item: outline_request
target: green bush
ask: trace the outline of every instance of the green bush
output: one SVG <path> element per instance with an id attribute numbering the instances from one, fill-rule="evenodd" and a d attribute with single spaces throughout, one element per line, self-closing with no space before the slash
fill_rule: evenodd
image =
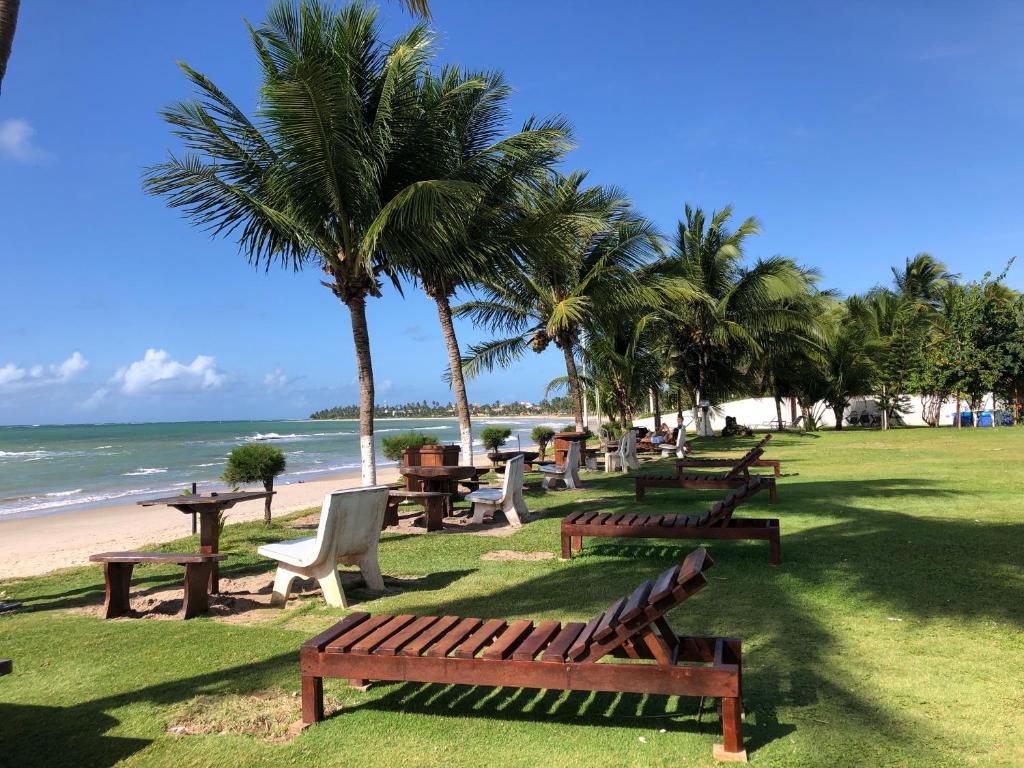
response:
<path id="1" fill-rule="evenodd" d="M 546 454 L 546 450 L 548 445 L 556 433 L 551 427 L 540 425 L 533 428 L 531 432 L 531 438 L 537 445 L 539 449 L 539 459 L 543 461 Z"/>
<path id="2" fill-rule="evenodd" d="M 407 448 L 418 448 L 427 445 L 435 445 L 439 442 L 436 437 L 416 432 L 408 432 L 386 437 L 382 441 L 382 447 L 385 457 L 393 461 L 401 461 L 403 450 Z"/>
<path id="3" fill-rule="evenodd" d="M 492 426 L 488 426 L 481 430 L 479 438 L 484 446 L 491 452 L 497 451 L 511 435 L 512 432 L 510 428 Z"/>
<path id="4" fill-rule="evenodd" d="M 280 449 L 273 446 L 257 443 L 238 446 L 229 453 L 222 479 L 231 485 L 262 482 L 267 493 L 273 493 L 274 479 L 286 470 L 286 457 Z M 265 511 L 264 522 L 269 525 L 271 521 L 272 496 L 268 496 L 265 501 Z"/>

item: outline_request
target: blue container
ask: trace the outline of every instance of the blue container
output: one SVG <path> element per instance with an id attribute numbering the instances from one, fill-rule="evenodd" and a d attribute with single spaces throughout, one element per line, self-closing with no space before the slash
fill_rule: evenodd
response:
<path id="1" fill-rule="evenodd" d="M 960 426 L 973 426 L 974 421 L 973 418 L 973 413 L 970 411 L 965 411 L 960 413 Z M 954 413 L 953 422 L 953 426 L 956 426 L 956 416 Z"/>
<path id="2" fill-rule="evenodd" d="M 978 426 L 983 427 L 993 427 L 993 415 L 991 411 L 982 411 L 979 418 Z"/>

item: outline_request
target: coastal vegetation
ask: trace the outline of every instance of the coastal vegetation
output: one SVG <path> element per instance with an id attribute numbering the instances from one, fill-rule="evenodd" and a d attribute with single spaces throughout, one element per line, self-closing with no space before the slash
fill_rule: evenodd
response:
<path id="1" fill-rule="evenodd" d="M 512 402 L 506 403 L 499 400 L 492 403 L 470 403 L 470 412 L 472 416 L 518 416 L 563 415 L 572 413 L 572 401 L 566 397 L 554 397 L 549 399 L 545 398 L 536 403 Z M 430 402 L 424 401 L 391 405 L 376 405 L 374 415 L 378 418 L 451 418 L 455 413 L 455 406 L 451 403 L 441 403 L 436 400 Z M 355 404 L 318 410 L 310 415 L 309 419 L 349 419 L 358 417 L 359 406 Z"/>
<path id="2" fill-rule="evenodd" d="M 261 483 L 268 494 L 273 494 L 274 479 L 285 472 L 287 464 L 284 452 L 277 447 L 260 443 L 251 443 L 234 448 L 228 455 L 222 478 L 227 485 L 235 486 L 240 484 Z M 268 495 L 264 502 L 264 523 L 270 525 L 271 519 L 272 495 Z"/>

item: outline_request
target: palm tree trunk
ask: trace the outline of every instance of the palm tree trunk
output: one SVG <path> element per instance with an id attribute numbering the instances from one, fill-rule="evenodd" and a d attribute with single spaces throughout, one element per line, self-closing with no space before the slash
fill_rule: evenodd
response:
<path id="1" fill-rule="evenodd" d="M 583 426 L 582 413 L 582 400 L 580 386 L 576 364 L 572 350 L 572 345 L 568 343 L 561 345 L 563 352 L 565 361 L 570 392 L 573 403 L 575 426 L 576 431 L 581 431 Z"/>
<path id="2" fill-rule="evenodd" d="M 438 314 L 448 353 L 452 388 L 454 393 L 456 413 L 459 421 L 461 453 L 463 463 L 472 464 L 472 431 L 470 410 L 466 391 L 465 380 L 461 364 L 461 355 L 455 329 L 448 295 L 441 294 L 435 297 Z"/>
<path id="3" fill-rule="evenodd" d="M 957 394 L 956 399 L 956 407 L 954 419 L 954 422 L 957 429 L 961 428 L 961 417 L 960 413 L 961 409 L 961 398 L 959 394 Z"/>
<path id="4" fill-rule="evenodd" d="M 782 399 L 777 393 L 774 397 L 777 415 L 777 421 L 779 431 L 783 430 L 782 403 Z"/>
<path id="5" fill-rule="evenodd" d="M 837 405 L 833 407 L 833 411 L 835 416 L 835 430 L 843 430 L 843 419 L 845 410 L 844 406 Z"/>
<path id="6" fill-rule="evenodd" d="M 3 80 L 12 48 L 20 4 L 20 0 L 0 0 L 0 87 Z"/>
<path id="7" fill-rule="evenodd" d="M 350 310 L 360 392 L 359 412 L 360 436 L 361 477 L 363 486 L 371 486 L 376 484 L 375 451 L 374 445 L 373 428 L 374 399 L 375 395 L 370 345 L 366 316 L 366 301 L 364 295 L 345 302 Z"/>
<path id="8" fill-rule="evenodd" d="M 660 385 L 652 388 L 654 421 L 654 431 L 659 430 L 662 419 L 661 417 L 660 390 Z"/>

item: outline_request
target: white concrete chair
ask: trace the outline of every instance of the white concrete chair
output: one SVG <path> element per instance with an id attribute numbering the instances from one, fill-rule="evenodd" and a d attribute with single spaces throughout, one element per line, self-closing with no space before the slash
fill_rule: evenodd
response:
<path id="1" fill-rule="evenodd" d="M 617 448 L 606 450 L 605 455 L 605 473 L 625 471 L 625 465 L 624 461 L 626 440 L 629 433 L 623 433 L 618 442 Z"/>
<path id="2" fill-rule="evenodd" d="M 478 524 L 483 523 L 486 512 L 493 516 L 497 510 L 501 509 L 510 525 L 520 527 L 529 513 L 523 494 L 524 472 L 524 459 L 521 454 L 511 459 L 506 463 L 504 479 L 502 488 L 484 488 L 466 494 L 465 500 L 472 502 L 473 522 Z"/>
<path id="3" fill-rule="evenodd" d="M 385 589 L 378 561 L 378 546 L 389 490 L 388 486 L 373 486 L 334 492 L 325 496 L 316 536 L 261 546 L 257 554 L 277 560 L 279 564 L 274 581 L 271 605 L 282 606 L 286 603 L 294 580 L 298 578 L 317 578 L 327 604 L 335 607 L 348 607 L 337 569 L 338 562 L 358 565 L 364 581 L 369 588 L 381 591 Z"/>
<path id="4" fill-rule="evenodd" d="M 633 429 L 628 429 L 620 439 L 618 450 L 606 456 L 606 471 L 625 471 L 638 469 L 640 465 L 636 447 L 636 431 Z M 612 469 L 608 469 L 607 459 L 611 458 Z"/>
<path id="5" fill-rule="evenodd" d="M 678 458 L 684 458 L 688 450 L 686 439 L 685 423 L 677 429 L 677 441 L 673 444 L 662 445 L 661 454 L 662 458 L 674 455 Z"/>
<path id="6" fill-rule="evenodd" d="M 561 466 L 555 465 L 543 465 L 538 468 L 543 473 L 542 485 L 543 489 L 550 489 L 553 483 L 563 482 L 568 489 L 577 489 L 582 487 L 582 483 L 578 473 L 580 460 L 581 447 L 579 442 L 573 441 L 570 445 L 566 455 L 565 464 Z"/>

